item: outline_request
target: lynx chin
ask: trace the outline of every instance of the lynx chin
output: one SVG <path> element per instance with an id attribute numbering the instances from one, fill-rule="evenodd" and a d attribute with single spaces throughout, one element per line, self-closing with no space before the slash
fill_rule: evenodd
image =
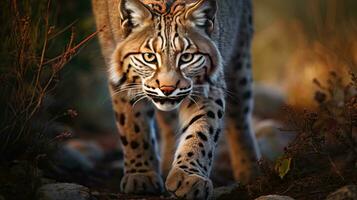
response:
<path id="1" fill-rule="evenodd" d="M 96 20 L 102 52 L 108 69 L 109 88 L 111 93 L 114 111 L 124 154 L 124 174 L 120 186 L 122 192 L 134 194 L 158 194 L 166 190 L 178 198 L 191 199 L 212 199 L 213 186 L 210 177 L 216 147 L 220 136 L 224 131 L 230 148 L 232 166 L 235 178 L 242 182 L 249 182 L 257 172 L 257 161 L 259 154 L 251 126 L 252 99 L 251 42 L 253 33 L 252 20 L 252 4 L 250 0 L 92 0 L 94 13 Z M 161 154 L 159 154 L 156 138 L 156 131 L 161 134 Z M 175 134 L 179 136 L 179 140 L 175 142 Z M 164 185 L 162 177 L 167 177 Z"/>

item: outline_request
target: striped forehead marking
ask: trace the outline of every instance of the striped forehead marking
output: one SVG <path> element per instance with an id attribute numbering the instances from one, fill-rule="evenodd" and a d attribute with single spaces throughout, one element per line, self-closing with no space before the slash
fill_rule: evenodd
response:
<path id="1" fill-rule="evenodd" d="M 172 51 L 170 50 L 179 51 L 185 49 L 189 47 L 189 41 L 184 37 L 179 35 L 178 29 L 180 25 L 182 25 L 180 18 L 184 12 L 184 7 L 180 6 L 182 5 L 176 5 L 178 6 L 174 7 L 172 12 L 160 15 L 157 16 L 156 25 L 157 30 L 158 28 L 156 37 L 157 37 L 159 41 L 158 42 L 160 45 L 160 50 L 164 52 L 165 51 Z"/>
<path id="2" fill-rule="evenodd" d="M 153 39 L 148 40 L 148 46 L 150 50 L 155 50 L 159 52 L 165 52 L 170 54 L 174 54 L 176 52 L 180 52 L 192 48 L 194 45 L 191 40 L 187 37 L 185 33 L 179 33 L 179 27 L 183 25 L 182 18 L 186 11 L 187 0 L 140 0 L 145 4 L 149 6 L 154 15 L 155 20 L 155 24 L 156 34 Z"/>

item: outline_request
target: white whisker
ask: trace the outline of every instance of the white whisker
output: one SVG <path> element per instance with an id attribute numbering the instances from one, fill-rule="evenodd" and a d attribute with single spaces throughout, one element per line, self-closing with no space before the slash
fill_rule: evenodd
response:
<path id="1" fill-rule="evenodd" d="M 148 97 L 145 95 L 144 96 L 135 101 L 132 107 L 134 108 L 136 104 L 142 100 L 143 100 Z"/>
<path id="2" fill-rule="evenodd" d="M 191 97 L 191 94 L 189 97 L 190 101 L 193 101 L 195 104 L 198 109 L 199 107 L 198 103 L 194 100 L 195 99 Z"/>

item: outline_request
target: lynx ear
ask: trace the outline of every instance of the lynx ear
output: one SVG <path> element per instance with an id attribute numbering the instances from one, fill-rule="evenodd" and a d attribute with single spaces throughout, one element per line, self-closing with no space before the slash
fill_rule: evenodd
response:
<path id="1" fill-rule="evenodd" d="M 194 25 L 200 28 L 202 28 L 209 34 L 213 31 L 214 27 L 214 23 L 217 10 L 217 4 L 216 0 L 198 0 L 198 1 L 189 5 L 188 6 L 185 16 L 185 20 L 190 20 Z"/>
<path id="2" fill-rule="evenodd" d="M 152 19 L 152 14 L 149 8 L 145 5 L 139 0 L 120 0 L 119 6 L 120 18 L 121 25 L 126 36 L 135 28 L 142 26 L 144 26 L 146 23 Z"/>

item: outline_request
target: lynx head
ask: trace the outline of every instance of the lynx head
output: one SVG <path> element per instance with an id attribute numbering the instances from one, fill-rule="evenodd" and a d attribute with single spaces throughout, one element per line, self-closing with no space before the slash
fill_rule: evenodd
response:
<path id="1" fill-rule="evenodd" d="M 129 80 L 128 76 L 135 77 L 133 81 L 140 80 L 140 88 L 137 92 L 150 99 L 158 109 L 165 111 L 169 111 L 178 107 L 183 100 L 193 94 L 194 89 L 210 80 L 215 74 L 220 63 L 220 55 L 210 36 L 214 29 L 214 23 L 217 7 L 215 0 L 198 0 L 187 4 L 185 0 L 180 1 L 176 1 L 166 9 L 166 4 L 152 3 L 152 0 L 148 4 L 143 0 L 121 0 L 119 7 L 122 40 L 113 54 L 111 70 L 111 81 L 120 85 Z"/>

